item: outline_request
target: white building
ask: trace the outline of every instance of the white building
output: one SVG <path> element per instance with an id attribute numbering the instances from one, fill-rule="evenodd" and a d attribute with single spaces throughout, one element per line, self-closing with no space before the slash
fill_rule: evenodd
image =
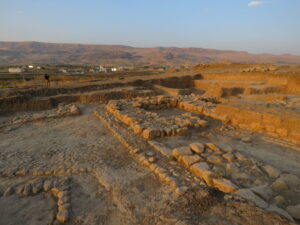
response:
<path id="1" fill-rule="evenodd" d="M 22 68 L 10 68 L 8 69 L 9 73 L 20 73 L 24 72 L 24 69 Z"/>
<path id="2" fill-rule="evenodd" d="M 96 68 L 99 68 L 99 72 L 106 72 L 104 73 L 109 72 L 114 72 L 118 71 L 118 68 L 110 66 L 104 66 L 100 65 L 100 66 Z"/>
<path id="3" fill-rule="evenodd" d="M 107 70 L 104 66 L 100 65 L 99 68 L 99 72 L 107 72 Z"/>

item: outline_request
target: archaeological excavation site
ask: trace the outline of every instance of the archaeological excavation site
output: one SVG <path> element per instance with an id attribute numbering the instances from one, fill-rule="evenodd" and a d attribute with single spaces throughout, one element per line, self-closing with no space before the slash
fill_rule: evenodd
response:
<path id="1" fill-rule="evenodd" d="M 300 76 L 253 71 L 215 72 L 208 71 L 194 71 L 142 76 L 134 76 L 60 85 L 7 88 L 0 89 L 0 225 L 15 225 L 156 225 L 277 225 L 300 224 Z"/>

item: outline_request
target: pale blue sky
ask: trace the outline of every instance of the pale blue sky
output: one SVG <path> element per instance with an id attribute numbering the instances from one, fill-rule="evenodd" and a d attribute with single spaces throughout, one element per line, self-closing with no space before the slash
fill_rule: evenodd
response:
<path id="1" fill-rule="evenodd" d="M 300 0 L 275 0 L 257 1 L 249 6 L 250 0 L 111 0 L 0 0 L 0 41 L 32 41 L 78 43 L 111 44 L 119 44 L 140 47 L 162 46 L 195 47 L 248 51 L 254 53 L 274 53 L 281 54 L 290 53 L 300 55 Z"/>

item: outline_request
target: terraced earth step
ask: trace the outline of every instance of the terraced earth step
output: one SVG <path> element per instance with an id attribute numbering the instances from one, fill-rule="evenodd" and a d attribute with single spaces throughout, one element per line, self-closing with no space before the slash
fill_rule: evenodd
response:
<path id="1" fill-rule="evenodd" d="M 262 85 L 266 83 L 265 81 L 252 81 L 234 80 L 196 80 L 195 79 L 194 84 L 196 88 L 206 89 L 210 87 L 242 87 L 254 85 Z"/>
<path id="2" fill-rule="evenodd" d="M 203 88 L 202 86 L 202 89 L 206 90 L 206 95 L 210 96 L 219 97 L 225 97 L 236 96 L 242 94 L 249 94 L 247 95 L 254 94 L 261 94 L 276 93 L 280 93 L 284 91 L 284 86 L 280 85 L 258 85 L 238 86 L 226 86 L 224 87 L 211 85 L 213 86 L 207 86 Z M 199 89 L 201 87 L 195 87 Z"/>

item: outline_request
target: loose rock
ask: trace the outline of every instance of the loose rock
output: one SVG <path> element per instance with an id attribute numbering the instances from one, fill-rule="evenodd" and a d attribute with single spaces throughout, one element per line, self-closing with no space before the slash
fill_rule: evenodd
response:
<path id="1" fill-rule="evenodd" d="M 278 178 L 280 176 L 281 172 L 281 171 L 269 165 L 266 165 L 261 168 L 272 178 Z"/>
<path id="2" fill-rule="evenodd" d="M 299 205 L 289 206 L 286 208 L 287 212 L 294 218 L 296 219 L 300 219 L 300 203 Z"/>

